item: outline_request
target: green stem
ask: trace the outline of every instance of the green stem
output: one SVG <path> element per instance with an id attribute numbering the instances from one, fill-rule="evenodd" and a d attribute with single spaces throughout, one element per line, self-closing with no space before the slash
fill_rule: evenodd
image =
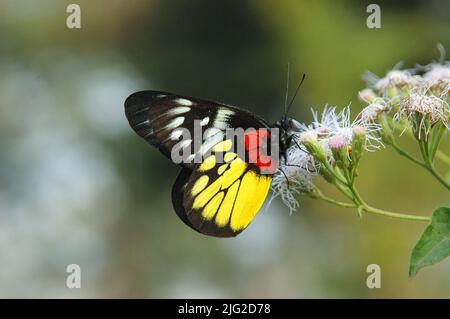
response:
<path id="1" fill-rule="evenodd" d="M 432 163 L 427 163 L 427 167 L 426 167 L 429 172 L 444 186 L 449 190 L 450 190 L 450 183 L 445 180 L 445 178 L 440 175 L 437 171 Z"/>
<path id="2" fill-rule="evenodd" d="M 423 140 L 419 140 L 419 145 L 421 149 L 423 158 L 425 162 L 425 166 L 428 171 L 445 187 L 449 190 L 450 190 L 450 183 L 445 180 L 437 171 L 435 168 L 433 163 L 428 154 L 429 154 L 427 150 L 428 148 L 427 142 Z"/>
<path id="3" fill-rule="evenodd" d="M 439 145 L 446 130 L 446 126 L 441 123 L 437 123 L 433 128 L 431 132 L 430 137 L 428 144 L 430 162 L 431 161 L 433 162 L 436 155 L 436 153 L 439 147 Z"/>
<path id="4" fill-rule="evenodd" d="M 425 162 L 427 162 L 429 158 L 428 153 L 428 147 L 427 142 L 422 139 L 420 139 L 418 140 L 421 153 L 423 158 Z"/>
<path id="5" fill-rule="evenodd" d="M 365 204 L 364 200 L 362 198 L 359 193 L 356 189 L 353 183 L 350 186 L 349 184 L 349 188 L 353 194 L 355 201 L 356 204 L 358 204 L 358 206 L 362 206 L 362 208 Z"/>
<path id="6" fill-rule="evenodd" d="M 325 195 L 320 191 L 316 188 L 315 191 L 315 193 L 318 197 L 326 202 L 339 206 L 346 208 L 355 208 L 356 206 L 355 204 L 351 203 L 347 203 L 339 201 Z"/>
<path id="7" fill-rule="evenodd" d="M 352 200 L 356 203 L 347 203 L 336 200 L 327 196 L 322 193 L 319 189 L 315 188 L 314 195 L 315 193 L 316 198 L 320 198 L 324 201 L 334 205 L 346 208 L 358 208 L 363 211 L 367 213 L 398 219 L 404 220 L 424 222 L 428 222 L 431 221 L 431 217 L 413 215 L 397 213 L 384 210 L 372 207 L 365 203 L 353 185 L 352 190 L 354 193 L 354 197 Z"/>
<path id="8" fill-rule="evenodd" d="M 384 210 L 372 207 L 366 203 L 365 202 L 362 198 L 359 193 L 354 186 L 355 185 L 351 185 L 350 189 L 352 190 L 356 199 L 359 203 L 359 206 L 358 204 L 359 209 L 364 211 L 367 213 L 375 214 L 403 220 L 422 221 L 431 221 L 431 217 L 413 215 L 407 214 L 397 213 Z"/>
<path id="9" fill-rule="evenodd" d="M 426 222 L 430 222 L 432 217 L 405 214 L 397 213 L 384 210 L 372 207 L 364 203 L 362 207 L 363 210 L 368 213 L 385 216 L 387 217 L 405 220 L 415 221 Z"/>
<path id="10" fill-rule="evenodd" d="M 327 163 L 324 166 L 326 170 L 335 177 L 333 184 L 346 196 L 354 203 L 347 203 L 336 200 L 325 195 L 316 187 L 314 187 L 314 192 L 311 193 L 313 198 L 319 198 L 329 203 L 346 208 L 357 208 L 361 218 L 363 212 L 404 220 L 418 221 L 423 222 L 428 222 L 432 219 L 429 217 L 405 214 L 388 211 L 372 207 L 365 202 L 357 190 L 354 184 L 354 180 L 349 173 L 343 172 L 338 168 L 334 169 Z M 423 163 L 413 157 L 394 142 L 393 146 L 402 155 L 412 160 L 416 163 L 428 169 L 432 169 L 434 167 L 426 165 L 429 163 Z"/>
<path id="11" fill-rule="evenodd" d="M 339 191 L 349 198 L 354 202 L 353 193 L 349 188 L 348 186 L 348 182 L 344 177 L 344 175 L 338 167 L 337 166 L 334 172 L 338 176 L 340 177 L 336 179 L 335 185 Z"/>
<path id="12" fill-rule="evenodd" d="M 348 187 L 352 191 L 354 197 L 354 201 L 358 206 L 358 211 L 360 215 L 362 211 L 368 213 L 380 215 L 398 219 L 406 220 L 421 221 L 429 221 L 432 219 L 429 217 L 421 216 L 405 214 L 392 212 L 372 207 L 364 201 L 354 185 L 354 183 L 349 181 Z"/>
<path id="13" fill-rule="evenodd" d="M 327 171 L 334 176 L 337 180 L 338 181 L 343 184 L 346 184 L 345 180 L 335 171 L 327 161 L 326 161 L 322 163 Z"/>

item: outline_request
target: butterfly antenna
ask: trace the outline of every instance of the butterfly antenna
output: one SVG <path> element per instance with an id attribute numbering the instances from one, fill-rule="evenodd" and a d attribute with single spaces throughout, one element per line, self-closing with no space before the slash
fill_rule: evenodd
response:
<path id="1" fill-rule="evenodd" d="M 279 168 L 280 172 L 281 171 L 285 178 L 287 183 L 287 187 L 290 188 L 290 186 L 289 179 L 286 174 L 282 168 Z"/>
<path id="2" fill-rule="evenodd" d="M 284 117 L 286 117 L 288 109 L 288 102 L 289 88 L 290 70 L 290 63 L 288 62 L 286 66 L 287 72 L 286 86 L 285 99 L 284 108 L 285 110 Z"/>
<path id="3" fill-rule="evenodd" d="M 304 82 L 306 75 L 305 73 L 304 73 L 301 80 L 296 89 L 295 93 L 285 111 L 286 115 L 287 114 L 295 99 L 303 82 Z"/>

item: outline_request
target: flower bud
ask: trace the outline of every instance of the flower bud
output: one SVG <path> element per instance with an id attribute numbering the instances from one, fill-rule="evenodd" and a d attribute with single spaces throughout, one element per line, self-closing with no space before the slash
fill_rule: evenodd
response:
<path id="1" fill-rule="evenodd" d="M 368 88 L 365 89 L 359 92 L 359 98 L 363 101 L 370 103 L 372 103 L 377 97 L 377 96 L 373 90 Z"/>
<path id="2" fill-rule="evenodd" d="M 429 67 L 429 71 L 424 74 L 423 77 L 425 81 L 427 86 L 434 95 L 439 96 L 447 95 L 449 93 L 450 85 L 450 64 L 431 64 Z"/>
<path id="3" fill-rule="evenodd" d="M 337 166 L 343 170 L 347 170 L 349 167 L 350 162 L 349 159 L 348 146 L 347 139 L 342 135 L 337 135 L 333 136 L 329 139 L 328 144 L 333 154 L 333 156 L 336 162 Z"/>
<path id="4" fill-rule="evenodd" d="M 308 152 L 318 161 L 322 163 L 326 162 L 327 158 L 324 150 L 322 146 L 319 142 L 317 138 L 317 134 L 315 131 L 311 130 L 310 131 L 306 131 L 301 133 L 299 139 L 300 143 L 304 145 Z"/>
<path id="5" fill-rule="evenodd" d="M 323 165 L 319 168 L 318 172 L 326 181 L 332 184 L 334 184 L 336 179 L 334 175 L 324 166 Z"/>
<path id="6" fill-rule="evenodd" d="M 317 141 L 317 133 L 313 130 L 309 130 L 301 133 L 299 137 L 299 140 L 302 144 Z"/>
<path id="7" fill-rule="evenodd" d="M 386 91 L 386 96 L 391 99 L 394 99 L 399 97 L 399 90 L 395 87 L 389 87 Z"/>
<path id="8" fill-rule="evenodd" d="M 387 145 L 392 145 L 394 142 L 394 136 L 391 128 L 385 116 L 380 121 L 381 130 L 379 132 L 383 142 Z"/>
<path id="9" fill-rule="evenodd" d="M 352 151 L 351 155 L 352 159 L 352 165 L 356 167 L 358 163 L 361 158 L 363 153 L 366 140 L 366 129 L 362 126 L 357 125 L 353 127 L 352 146 Z"/>

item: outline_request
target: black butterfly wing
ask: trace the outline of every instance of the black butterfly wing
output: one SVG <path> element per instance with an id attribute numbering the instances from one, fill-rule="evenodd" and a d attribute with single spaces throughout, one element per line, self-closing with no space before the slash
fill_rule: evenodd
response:
<path id="1" fill-rule="evenodd" d="M 131 126 L 136 132 L 170 159 L 172 149 L 182 138 L 178 133 L 180 129 L 184 129 L 193 134 L 195 120 L 200 121 L 203 130 L 211 130 L 212 134 L 202 145 L 209 145 L 200 149 L 200 153 L 213 149 L 212 155 L 212 161 L 199 163 L 188 162 L 180 163 L 182 169 L 172 189 L 172 200 L 175 211 L 185 224 L 197 231 L 207 235 L 221 237 L 230 237 L 235 236 L 245 229 L 257 213 L 270 189 L 271 175 L 262 175 L 258 167 L 235 154 L 227 149 L 220 149 L 220 144 L 225 140 L 225 132 L 227 128 L 257 129 L 261 128 L 268 129 L 267 123 L 259 117 L 247 111 L 231 106 L 220 103 L 155 91 L 142 91 L 133 94 L 126 99 L 125 106 L 126 115 Z M 219 155 L 221 159 L 230 158 L 225 164 L 215 159 Z"/>
<path id="2" fill-rule="evenodd" d="M 165 92 L 155 91 L 140 91 L 129 96 L 125 102 L 125 112 L 130 125 L 137 134 L 159 149 L 161 153 L 172 160 L 171 156 L 171 152 L 174 146 L 177 145 L 182 138 L 180 129 L 188 130 L 193 137 L 194 133 L 194 121 L 198 120 L 204 133 L 209 128 L 213 139 L 219 141 L 223 138 L 226 128 L 235 128 L 239 127 L 244 129 L 251 128 L 269 128 L 268 124 L 261 118 L 251 112 L 217 102 L 209 101 L 191 97 L 177 95 Z M 193 168 L 193 164 L 188 162 L 179 163 L 183 167 Z M 201 151 L 205 153 L 208 149 L 202 147 Z"/>

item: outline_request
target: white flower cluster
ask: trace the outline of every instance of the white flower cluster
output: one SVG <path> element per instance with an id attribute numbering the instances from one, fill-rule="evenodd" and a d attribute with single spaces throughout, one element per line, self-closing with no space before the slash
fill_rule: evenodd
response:
<path id="1" fill-rule="evenodd" d="M 271 186 L 272 192 L 272 200 L 277 197 L 281 198 L 282 202 L 286 204 L 289 208 L 291 213 L 297 209 L 299 204 L 295 196 L 303 192 L 309 192 L 312 187 L 312 179 L 317 173 L 314 163 L 313 157 L 304 149 L 303 145 L 294 145 L 287 150 L 286 159 L 282 159 L 279 168 L 273 177 Z"/>
<path id="2" fill-rule="evenodd" d="M 330 107 L 326 106 L 320 116 L 317 111 L 312 110 L 313 121 L 309 125 L 302 123 L 298 124 L 299 130 L 294 132 L 295 142 L 291 145 L 287 151 L 286 158 L 281 160 L 279 168 L 274 177 L 272 183 L 273 198 L 280 197 L 285 204 L 289 207 L 291 212 L 297 209 L 299 205 L 295 195 L 301 193 L 309 193 L 313 188 L 312 180 L 318 173 L 323 162 L 325 161 L 331 165 L 335 162 L 332 151 L 333 147 L 341 147 L 347 149 L 350 155 L 352 150 L 351 147 L 355 133 L 360 134 L 364 137 L 364 149 L 368 151 L 376 150 L 382 146 L 381 140 L 377 132 L 381 129 L 379 125 L 375 123 L 362 121 L 358 117 L 355 121 L 351 121 L 350 106 L 345 107 L 342 111 L 338 112 L 336 107 Z M 316 145 L 317 151 L 308 149 L 308 145 Z"/>
<path id="3" fill-rule="evenodd" d="M 332 184 L 353 183 L 359 161 L 363 152 L 377 150 L 385 144 L 391 145 L 395 142 L 392 132 L 398 129 L 412 132 L 420 142 L 427 141 L 429 135 L 433 138 L 436 132 L 435 127 L 440 130 L 449 129 L 450 115 L 448 96 L 450 85 L 450 62 L 444 63 L 434 63 L 408 70 L 395 69 L 387 72 L 386 76 L 379 78 L 372 74 L 367 75 L 368 88 L 359 92 L 359 98 L 368 104 L 353 121 L 351 120 L 350 105 L 339 111 L 334 107 L 326 106 L 321 114 L 312 110 L 313 121 L 309 124 L 296 123 L 296 129 L 293 133 L 294 141 L 287 151 L 286 158 L 282 158 L 278 170 L 274 176 L 272 183 L 273 199 L 279 196 L 292 212 L 300 206 L 295 195 L 305 193 L 312 197 L 322 196 L 313 183 L 313 178 L 319 175 Z"/>
<path id="4" fill-rule="evenodd" d="M 359 93 L 359 97 L 368 104 L 361 113 L 359 117 L 362 121 L 376 123 L 382 115 L 390 116 L 396 123 L 406 119 L 414 133 L 420 138 L 427 138 L 430 130 L 436 124 L 441 123 L 448 129 L 450 129 L 449 125 L 450 111 L 448 100 L 448 95 L 450 88 L 450 62 L 440 64 L 434 63 L 409 70 L 391 70 L 382 78 L 378 78 L 372 74 L 366 75 L 366 79 L 370 87 L 363 90 Z"/>

